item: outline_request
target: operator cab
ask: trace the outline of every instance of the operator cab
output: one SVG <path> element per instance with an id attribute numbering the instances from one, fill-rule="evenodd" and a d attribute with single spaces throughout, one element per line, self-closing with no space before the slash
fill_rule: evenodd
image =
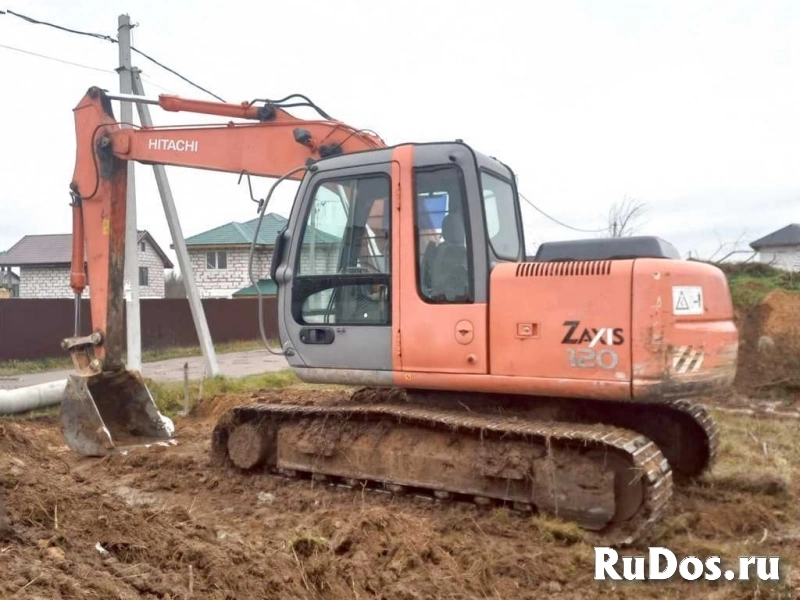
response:
<path id="1" fill-rule="evenodd" d="M 436 319 L 440 308 L 487 304 L 490 272 L 497 263 L 524 261 L 524 238 L 514 174 L 507 166 L 459 142 L 404 145 L 329 157 L 315 163 L 302 180 L 286 231 L 280 235 L 273 261 L 273 275 L 279 286 L 279 310 L 283 339 L 288 339 L 307 365 L 392 371 L 392 327 L 402 312 L 418 305 L 421 319 Z M 337 352 L 320 346 L 337 346 Z M 348 352 L 360 349 L 357 357 Z"/>

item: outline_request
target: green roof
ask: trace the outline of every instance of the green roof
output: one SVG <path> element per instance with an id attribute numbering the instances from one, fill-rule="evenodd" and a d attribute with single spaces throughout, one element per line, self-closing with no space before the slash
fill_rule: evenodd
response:
<path id="1" fill-rule="evenodd" d="M 258 222 L 258 218 L 245 222 L 231 222 L 187 238 L 185 242 L 189 246 L 238 245 L 251 245 Z M 264 216 L 259 232 L 257 243 L 263 245 L 273 245 L 280 230 L 286 226 L 288 220 L 282 216 L 274 213 L 269 213 Z M 316 242 L 323 244 L 339 242 L 339 238 L 327 233 L 317 230 Z"/>
<path id="2" fill-rule="evenodd" d="M 277 286 L 273 279 L 260 279 L 257 283 L 262 295 L 267 296 L 273 296 L 277 295 Z M 233 297 L 244 297 L 257 296 L 256 287 L 251 285 L 250 287 L 243 288 L 232 294 Z"/>

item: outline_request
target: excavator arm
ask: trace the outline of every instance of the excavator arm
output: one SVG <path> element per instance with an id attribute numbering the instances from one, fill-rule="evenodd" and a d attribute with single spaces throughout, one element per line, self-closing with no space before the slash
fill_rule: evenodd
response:
<path id="1" fill-rule="evenodd" d="M 332 119 L 304 97 L 301 103 L 316 109 L 323 119 L 303 121 L 280 107 L 281 102 L 259 101 L 234 104 L 186 99 L 172 95 L 161 95 L 157 99 L 111 94 L 92 86 L 74 110 L 76 133 L 76 160 L 72 183 L 73 237 L 71 284 L 76 300 L 75 336 L 65 339 L 61 346 L 70 351 L 76 370 L 67 387 L 67 399 L 62 406 L 62 425 L 71 448 L 83 454 L 102 455 L 115 447 L 114 438 L 132 436 L 162 438 L 171 436 L 171 425 L 158 412 L 139 374 L 127 371 L 123 362 L 124 326 L 124 271 L 127 181 L 127 161 L 276 177 L 325 157 L 386 147 L 378 136 Z M 115 120 L 110 102 L 115 99 L 157 105 L 166 111 L 213 115 L 242 121 L 211 125 L 141 128 L 124 128 Z M 80 298 L 88 283 L 90 287 L 92 334 L 80 337 Z M 287 177 L 299 180 L 303 171 L 297 171 Z"/>

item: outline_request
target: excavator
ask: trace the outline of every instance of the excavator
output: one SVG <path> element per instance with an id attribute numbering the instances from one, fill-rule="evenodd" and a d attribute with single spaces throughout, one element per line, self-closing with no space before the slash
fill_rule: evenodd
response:
<path id="1" fill-rule="evenodd" d="M 341 486 L 370 486 L 385 493 L 422 495 L 435 502 L 461 501 L 556 516 L 613 541 L 634 541 L 662 515 L 676 484 L 697 477 L 711 466 L 719 445 L 718 427 L 700 402 L 705 395 L 726 393 L 735 377 L 738 339 L 726 277 L 714 265 L 682 260 L 673 245 L 658 237 L 604 238 L 542 243 L 534 256 L 526 256 L 518 180 L 509 166 L 460 140 L 387 145 L 376 133 L 335 120 L 304 95 L 236 104 L 163 95 L 156 98 L 110 93 L 92 86 L 75 108 L 76 160 L 72 185 L 73 241 L 71 284 L 78 304 L 89 274 L 92 333 L 80 336 L 77 311 L 75 334 L 61 342 L 75 363 L 62 407 L 62 428 L 70 449 L 88 456 L 102 456 L 129 445 L 173 437 L 173 423 L 159 412 L 141 375 L 123 363 L 124 242 L 128 161 L 260 176 L 275 180 L 266 199 L 258 203 L 259 227 L 275 187 L 289 179 L 298 185 L 288 222 L 276 237 L 270 264 L 255 273 L 251 246 L 251 282 L 269 277 L 276 282 L 280 348 L 266 348 L 283 356 L 301 381 L 328 385 L 309 389 L 346 389 L 346 396 L 315 390 L 301 401 L 264 401 L 233 407 L 218 419 L 212 433 L 212 455 L 228 468 L 257 473 L 311 478 Z M 222 123 L 198 126 L 124 127 L 113 117 L 112 100 L 149 103 L 166 111 L 218 116 Z M 286 110 L 298 106 L 313 109 L 319 118 L 302 120 Z"/>

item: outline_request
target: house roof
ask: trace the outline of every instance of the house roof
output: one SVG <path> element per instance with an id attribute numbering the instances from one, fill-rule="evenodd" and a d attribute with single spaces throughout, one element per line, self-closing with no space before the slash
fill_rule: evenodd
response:
<path id="1" fill-rule="evenodd" d="M 755 250 L 768 247 L 789 246 L 800 246 L 800 224 L 790 224 L 755 241 L 749 245 Z"/>
<path id="2" fill-rule="evenodd" d="M 210 230 L 186 238 L 186 246 L 212 246 L 251 245 L 258 223 L 258 218 L 245 222 L 230 222 Z M 267 213 L 264 217 L 259 231 L 257 243 L 263 245 L 273 245 L 280 230 L 286 226 L 288 220 L 284 217 L 275 213 Z M 317 243 L 337 243 L 340 239 L 318 229 L 316 239 Z"/>
<path id="3" fill-rule="evenodd" d="M 261 279 L 257 282 L 258 288 L 263 296 L 273 296 L 277 295 L 277 285 L 273 279 Z M 243 288 L 232 294 L 233 297 L 253 297 L 257 296 L 256 287 L 251 285 L 251 286 Z"/>
<path id="4" fill-rule="evenodd" d="M 0 266 L 9 266 L 20 267 L 36 265 L 67 265 L 71 263 L 72 243 L 72 233 L 62 234 L 27 235 L 22 238 L 5 253 L 0 254 Z M 173 268 L 173 264 L 155 241 L 151 234 L 145 230 L 138 232 L 137 242 L 148 240 L 164 264 L 164 268 Z"/>

